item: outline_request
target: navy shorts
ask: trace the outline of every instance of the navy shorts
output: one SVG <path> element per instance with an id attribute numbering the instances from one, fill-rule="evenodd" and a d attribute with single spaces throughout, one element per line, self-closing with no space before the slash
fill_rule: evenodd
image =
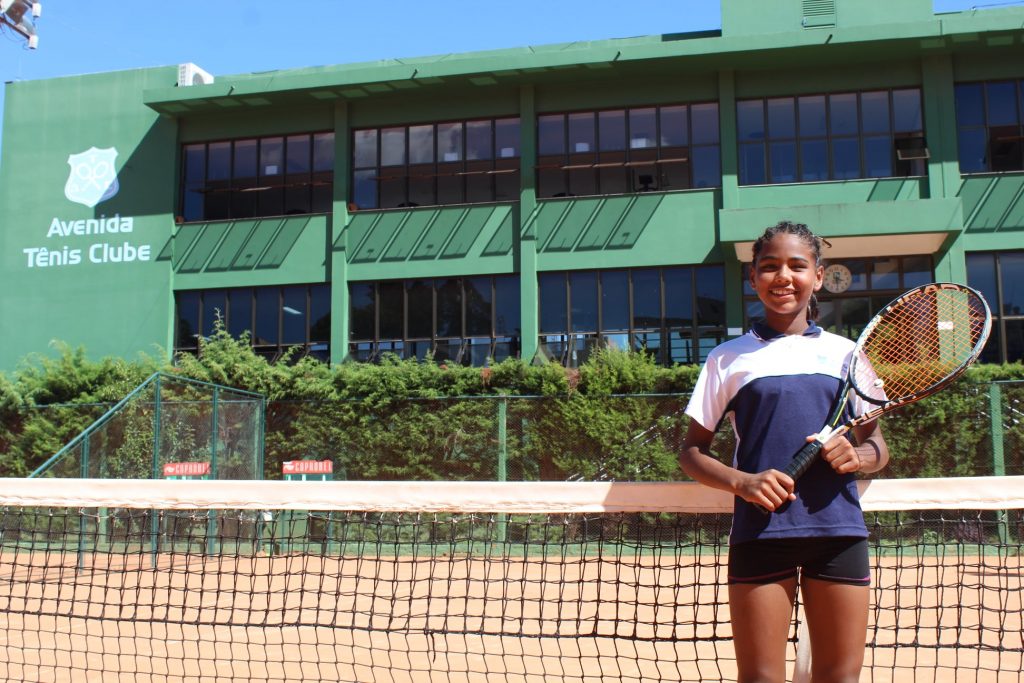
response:
<path id="1" fill-rule="evenodd" d="M 767 539 L 745 542 L 729 547 L 728 578 L 730 584 L 763 584 L 781 581 L 796 577 L 799 572 L 802 577 L 853 585 L 870 586 L 870 574 L 867 539 L 856 537 L 810 537 L 804 538 Z"/>

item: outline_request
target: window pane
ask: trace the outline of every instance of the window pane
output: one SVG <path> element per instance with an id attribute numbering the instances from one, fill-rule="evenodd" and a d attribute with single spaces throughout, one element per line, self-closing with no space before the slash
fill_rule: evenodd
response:
<path id="1" fill-rule="evenodd" d="M 993 313 L 998 315 L 997 287 L 995 261 L 994 255 L 989 253 L 966 254 L 967 280 L 969 285 L 979 291 L 989 303 Z"/>
<path id="2" fill-rule="evenodd" d="M 215 324 L 218 319 L 223 320 L 226 310 L 226 292 L 223 290 L 207 290 L 203 292 L 202 311 L 202 336 L 207 337 L 214 334 Z"/>
<path id="3" fill-rule="evenodd" d="M 565 151 L 565 142 L 564 119 L 563 115 L 545 115 L 538 118 L 538 155 L 563 155 Z"/>
<path id="4" fill-rule="evenodd" d="M 929 283 L 934 281 L 931 258 L 927 256 L 916 256 L 912 257 L 905 257 L 903 261 L 904 273 L 903 289 L 907 289 Z"/>
<path id="5" fill-rule="evenodd" d="M 358 209 L 377 208 L 377 174 L 376 170 L 365 170 L 363 171 L 356 171 L 353 175 L 353 200 Z"/>
<path id="6" fill-rule="evenodd" d="M 629 109 L 629 127 L 630 149 L 642 149 L 656 146 L 657 141 L 656 122 L 656 110 L 653 108 Z"/>
<path id="7" fill-rule="evenodd" d="M 923 130 L 922 112 L 920 90 L 915 88 L 914 89 L 898 90 L 892 91 L 892 99 L 894 126 L 895 132 L 915 132 Z"/>
<path id="8" fill-rule="evenodd" d="M 885 91 L 877 91 L 873 92 L 863 92 L 860 96 L 862 128 L 864 133 L 887 133 L 890 129 L 889 104 L 889 93 Z"/>
<path id="9" fill-rule="evenodd" d="M 256 301 L 256 317 L 254 341 L 256 345 L 277 345 L 279 340 L 280 293 L 278 287 L 262 287 L 255 289 Z"/>
<path id="10" fill-rule="evenodd" d="M 452 123 L 440 124 L 437 127 L 438 160 L 442 162 L 455 162 L 460 161 L 464 158 L 463 153 L 463 124 L 459 122 Z"/>
<path id="11" fill-rule="evenodd" d="M 719 144 L 719 128 L 718 105 L 714 103 L 691 105 L 690 111 L 692 126 L 692 143 L 697 145 L 704 144 Z"/>
<path id="12" fill-rule="evenodd" d="M 740 184 L 746 185 L 757 184 L 762 184 L 766 181 L 765 168 L 765 154 L 764 145 L 759 143 L 741 144 L 739 148 L 739 174 Z"/>
<path id="13" fill-rule="evenodd" d="M 1016 319 L 1018 320 L 1008 320 L 1004 322 L 1006 333 L 1005 341 L 1006 349 L 1006 357 L 1009 362 L 1016 362 L 1024 359 L 1024 320 Z"/>
<path id="14" fill-rule="evenodd" d="M 989 126 L 1008 125 L 1014 126 L 1018 124 L 1016 84 L 1012 82 L 987 83 L 985 88 L 987 103 L 987 122 Z"/>
<path id="15" fill-rule="evenodd" d="M 334 167 L 334 133 L 320 133 L 313 136 L 313 170 L 317 172 L 333 171 Z"/>
<path id="16" fill-rule="evenodd" d="M 464 279 L 466 310 L 466 336 L 490 336 L 492 332 L 492 302 L 491 277 L 476 277 Z"/>
<path id="17" fill-rule="evenodd" d="M 404 335 L 404 282 L 381 282 L 378 286 L 379 312 L 379 336 L 380 340 L 391 339 L 402 339 Z"/>
<path id="18" fill-rule="evenodd" d="M 783 98 L 772 98 L 767 100 L 768 135 L 773 138 L 794 138 L 796 133 L 795 122 L 795 106 L 794 99 L 790 97 Z"/>
<path id="19" fill-rule="evenodd" d="M 800 145 L 801 161 L 801 180 L 808 181 L 819 181 L 828 179 L 828 161 L 827 142 L 823 140 L 802 141 Z"/>
<path id="20" fill-rule="evenodd" d="M 376 166 L 377 162 L 377 143 L 378 135 L 377 130 L 366 130 L 356 131 L 354 135 L 354 164 L 356 168 Z"/>
<path id="21" fill-rule="evenodd" d="M 660 127 L 661 143 L 662 147 L 684 146 L 688 145 L 688 114 L 686 106 L 672 106 L 660 108 Z"/>
<path id="22" fill-rule="evenodd" d="M 711 187 L 719 187 L 721 183 L 721 173 L 719 147 L 715 146 L 702 146 L 692 148 L 693 164 L 693 186 L 698 188 Z"/>
<path id="23" fill-rule="evenodd" d="M 838 179 L 860 178 L 860 148 L 857 138 L 851 139 L 834 139 L 832 143 L 833 171 L 833 178 Z"/>
<path id="24" fill-rule="evenodd" d="M 566 286 L 566 279 L 564 273 L 541 273 L 538 277 L 540 308 L 540 333 L 561 333 L 567 331 Z"/>
<path id="25" fill-rule="evenodd" d="M 665 310 L 665 322 L 667 326 L 674 327 L 684 326 L 688 327 L 693 325 L 693 294 L 690 268 L 667 268 L 663 270 Z"/>
<path id="26" fill-rule="evenodd" d="M 875 260 L 872 268 L 871 285 L 872 289 L 899 289 L 899 259 L 896 257 L 880 258 Z"/>
<path id="27" fill-rule="evenodd" d="M 864 154 L 867 177 L 885 177 L 892 176 L 892 160 L 893 154 L 890 139 L 886 137 L 868 137 L 864 139 Z"/>
<path id="28" fill-rule="evenodd" d="M 350 307 L 351 314 L 350 321 L 350 339 L 355 340 L 369 340 L 375 338 L 375 289 L 373 283 L 351 283 L 349 287 Z"/>
<path id="29" fill-rule="evenodd" d="M 825 98 L 824 96 L 806 96 L 798 98 L 799 131 L 801 137 L 816 136 L 825 136 L 827 132 Z"/>
<path id="30" fill-rule="evenodd" d="M 599 151 L 620 151 L 625 149 L 626 128 L 625 123 L 625 113 L 622 109 L 612 111 L 604 111 L 599 113 Z"/>
<path id="31" fill-rule="evenodd" d="M 260 167 L 259 171 L 261 177 L 271 177 L 281 175 L 284 171 L 283 166 L 284 144 L 284 139 L 280 137 L 265 138 L 260 141 Z"/>
<path id="32" fill-rule="evenodd" d="M 433 287 L 430 280 L 412 280 L 406 282 L 406 286 L 408 313 L 408 337 L 412 339 L 419 338 L 430 338 L 433 334 Z"/>
<path id="33" fill-rule="evenodd" d="M 750 100 L 737 102 L 737 125 L 739 141 L 760 141 L 765 138 L 764 121 L 764 105 L 762 100 Z"/>
<path id="34" fill-rule="evenodd" d="M 320 284 L 311 286 L 310 293 L 310 334 L 309 341 L 314 342 L 329 342 L 331 335 L 330 325 L 331 303 L 331 295 L 330 286 L 325 284 Z"/>
<path id="35" fill-rule="evenodd" d="M 698 324 L 702 326 L 724 326 L 725 319 L 724 269 L 718 266 L 713 267 L 703 267 L 695 269 L 696 279 L 698 318 Z"/>
<path id="36" fill-rule="evenodd" d="M 252 288 L 237 288 L 228 290 L 228 323 L 227 328 L 232 337 L 238 338 L 246 331 L 252 332 Z"/>
<path id="37" fill-rule="evenodd" d="M 570 318 L 572 331 L 598 331 L 597 273 L 593 271 L 577 271 L 569 273 L 570 299 Z"/>
<path id="38" fill-rule="evenodd" d="M 436 281 L 437 307 L 436 325 L 437 329 L 436 337 L 462 337 L 462 302 L 461 281 L 455 277 Z"/>
<path id="39" fill-rule="evenodd" d="M 423 125 L 409 127 L 409 154 L 410 164 L 432 164 L 434 160 L 434 127 L 431 125 Z"/>
<path id="40" fill-rule="evenodd" d="M 207 178 L 209 181 L 228 180 L 231 176 L 231 161 L 232 143 L 228 142 L 221 142 L 219 143 L 211 143 L 208 148 L 208 157 Z"/>
<path id="41" fill-rule="evenodd" d="M 286 165 L 287 173 L 308 173 L 311 168 L 311 137 L 308 135 L 295 135 L 287 137 L 286 144 Z"/>
<path id="42" fill-rule="evenodd" d="M 183 218 L 187 221 L 201 220 L 204 216 L 205 178 L 206 150 L 205 145 L 189 145 L 185 147 L 183 163 L 185 175 L 184 186 L 184 194 L 182 210 Z"/>
<path id="43" fill-rule="evenodd" d="M 195 348 L 198 343 L 197 336 L 199 332 L 199 309 L 200 293 L 196 291 L 187 291 L 176 293 L 177 325 L 177 347 L 182 348 Z"/>
<path id="44" fill-rule="evenodd" d="M 471 121 L 466 123 L 466 156 L 467 160 L 476 160 L 493 159 L 491 128 L 491 121 Z"/>
<path id="45" fill-rule="evenodd" d="M 833 135 L 854 135 L 858 133 L 857 95 L 853 93 L 829 95 L 830 119 L 830 130 Z"/>
<path id="46" fill-rule="evenodd" d="M 981 84 L 960 84 L 955 86 L 956 117 L 958 126 L 985 125 L 983 91 Z"/>
<path id="47" fill-rule="evenodd" d="M 601 299 L 602 311 L 601 326 L 602 330 L 627 330 L 629 326 L 629 273 L 625 271 L 608 271 L 601 274 Z"/>
<path id="48" fill-rule="evenodd" d="M 520 123 L 518 118 L 508 118 L 495 120 L 495 140 L 496 156 L 501 159 L 520 157 Z"/>
<path id="49" fill-rule="evenodd" d="M 988 171 L 987 154 L 987 142 L 985 129 L 981 128 L 961 129 L 958 133 L 958 151 L 960 170 L 965 173 Z"/>
<path id="50" fill-rule="evenodd" d="M 404 165 L 406 162 L 406 128 L 387 128 L 381 130 L 381 156 L 380 165 L 385 166 Z"/>
<path id="51" fill-rule="evenodd" d="M 568 115 L 569 145 L 569 154 L 595 152 L 595 118 L 593 113 L 587 112 L 585 113 L 576 113 Z"/>
<path id="52" fill-rule="evenodd" d="M 287 286 L 282 289 L 283 300 L 282 305 L 282 343 L 287 344 L 302 344 L 306 342 L 307 304 L 306 300 L 307 286 Z"/>
<path id="53" fill-rule="evenodd" d="M 781 143 L 771 143 L 769 147 L 771 163 L 771 182 L 792 182 L 796 180 L 796 146 L 794 142 L 783 142 Z"/>
<path id="54" fill-rule="evenodd" d="M 521 333 L 520 284 L 518 276 L 495 276 L 495 334 L 500 335 L 512 335 L 517 337 Z"/>
<path id="55" fill-rule="evenodd" d="M 657 328 L 661 326 L 661 297 L 660 274 L 658 269 L 639 269 L 632 272 L 633 295 L 633 327 L 638 329 Z"/>
<path id="56" fill-rule="evenodd" d="M 1001 253 L 999 257 L 1000 270 L 1002 289 L 1002 310 L 1000 314 L 1018 316 L 1024 311 L 1024 253 Z"/>

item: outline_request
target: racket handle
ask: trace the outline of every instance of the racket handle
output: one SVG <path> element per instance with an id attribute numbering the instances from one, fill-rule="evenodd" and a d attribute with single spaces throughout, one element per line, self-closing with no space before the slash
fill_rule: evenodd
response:
<path id="1" fill-rule="evenodd" d="M 823 447 L 834 434 L 832 427 L 825 427 L 814 439 L 803 446 L 786 466 L 783 472 L 795 481 L 804 474 L 818 457 Z M 770 514 L 770 510 L 760 505 L 754 505 L 765 514 Z"/>

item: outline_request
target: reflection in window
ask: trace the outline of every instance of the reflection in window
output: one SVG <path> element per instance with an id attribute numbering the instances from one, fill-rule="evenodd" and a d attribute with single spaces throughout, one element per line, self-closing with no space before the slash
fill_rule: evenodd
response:
<path id="1" fill-rule="evenodd" d="M 325 284 L 181 291 L 175 292 L 176 323 L 175 352 L 199 353 L 199 338 L 213 334 L 218 317 L 230 336 L 237 338 L 248 335 L 255 352 L 274 361 L 292 347 L 300 348 L 293 361 L 308 354 L 327 363 L 330 356 L 330 286 Z M 363 314 L 355 317 L 354 326 L 368 326 L 364 302 L 355 301 L 353 307 L 363 306 Z"/>
<path id="2" fill-rule="evenodd" d="M 968 284 L 982 293 L 988 303 L 993 317 L 992 333 L 981 357 L 981 361 L 996 363 L 1024 361 L 1024 252 L 1012 252 L 990 252 L 968 253 L 966 259 Z"/>
<path id="3" fill-rule="evenodd" d="M 1021 110 L 1024 81 L 1017 80 L 975 83 L 963 83 L 955 86 L 955 100 L 957 124 L 959 165 L 961 173 L 1012 171 L 1024 170 L 1024 114 Z"/>
<path id="4" fill-rule="evenodd" d="M 334 133 L 317 133 L 189 144 L 183 146 L 183 154 L 180 214 L 185 221 L 215 220 L 330 212 L 332 208 Z"/>
<path id="5" fill-rule="evenodd" d="M 919 176 L 924 174 L 927 155 L 924 139 L 920 89 L 902 89 L 742 100 L 737 102 L 738 161 L 740 184 L 747 185 L 883 177 Z"/>
<path id="6" fill-rule="evenodd" d="M 353 134 L 353 175 L 352 198 L 357 209 L 387 208 L 509 201 L 519 198 L 519 118 L 499 118 L 357 130 Z"/>
<path id="7" fill-rule="evenodd" d="M 718 104 L 709 103 L 539 115 L 537 122 L 538 149 L 537 172 L 538 197 L 554 197 L 584 195 L 601 195 L 720 186 Z"/>
<path id="8" fill-rule="evenodd" d="M 683 267 L 593 271 L 545 272 L 538 275 L 541 325 L 539 350 L 544 356 L 571 367 L 586 361 L 595 349 L 603 346 L 634 350 L 651 354 L 660 364 L 697 363 L 705 359 L 709 350 L 725 338 L 724 296 L 724 269 L 720 266 Z"/>
<path id="9" fill-rule="evenodd" d="M 518 277 L 509 275 L 455 278 L 421 279 L 393 281 L 350 283 L 350 332 L 349 353 L 357 361 L 378 361 L 385 352 L 404 358 L 425 359 L 430 353 L 437 362 L 479 366 L 519 355 L 520 332 L 520 298 Z"/>

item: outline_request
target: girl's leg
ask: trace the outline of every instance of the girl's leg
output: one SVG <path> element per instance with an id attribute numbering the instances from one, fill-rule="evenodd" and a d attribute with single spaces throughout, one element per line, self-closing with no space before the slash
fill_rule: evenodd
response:
<path id="1" fill-rule="evenodd" d="M 729 584 L 729 600 L 732 628 L 737 662 L 739 683 L 781 683 L 785 680 L 786 666 L 786 644 L 792 622 L 796 577 L 779 582 L 762 584 Z"/>
<path id="2" fill-rule="evenodd" d="M 805 578 L 800 587 L 811 642 L 812 683 L 857 683 L 863 663 L 867 630 L 869 599 L 869 587 Z"/>

